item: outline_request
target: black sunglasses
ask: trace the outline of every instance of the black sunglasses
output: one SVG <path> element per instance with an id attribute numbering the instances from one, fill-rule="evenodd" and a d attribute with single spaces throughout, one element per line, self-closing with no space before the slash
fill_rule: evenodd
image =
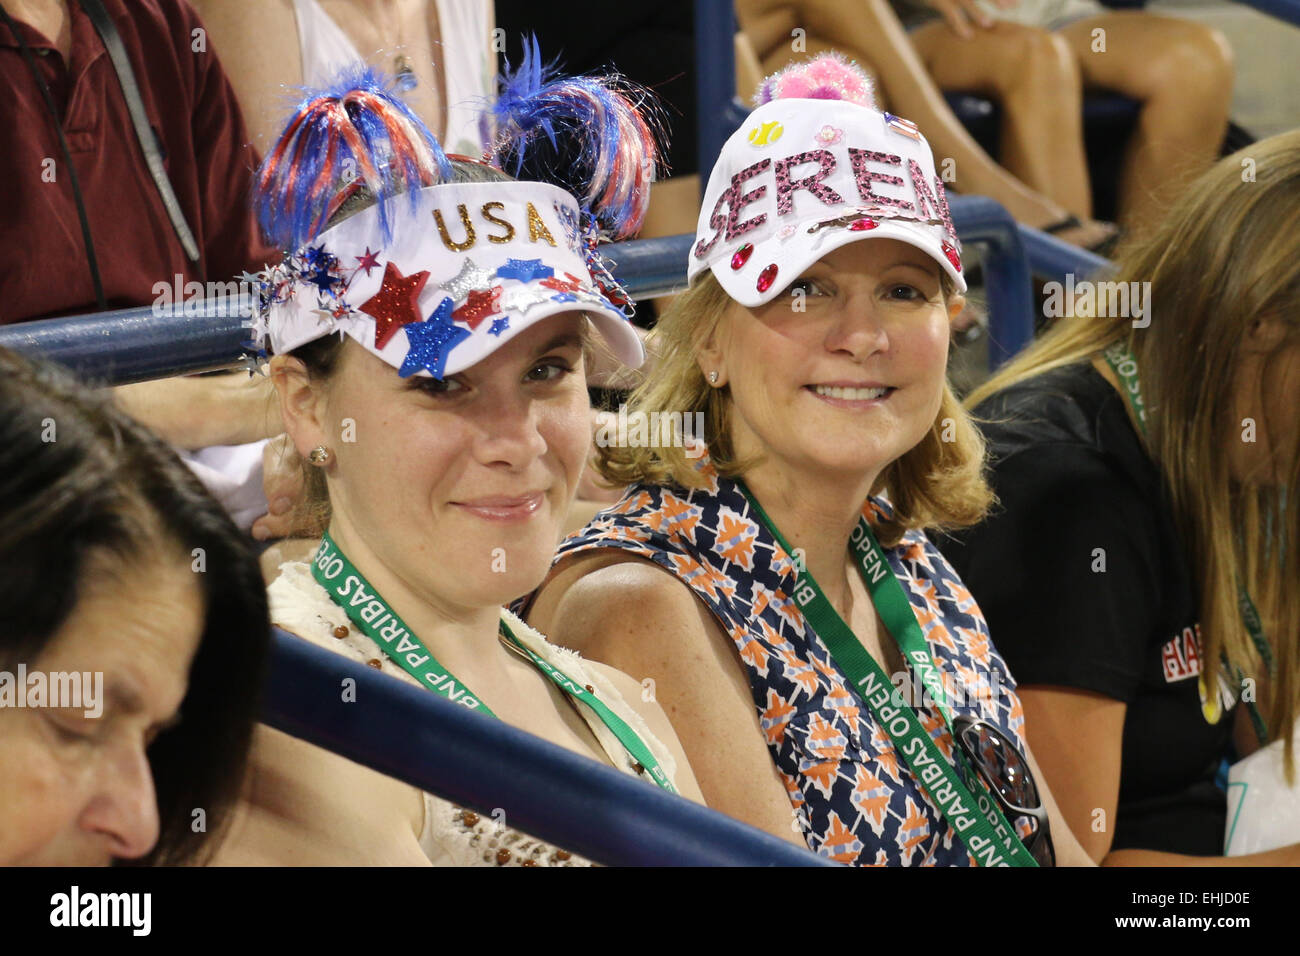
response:
<path id="1" fill-rule="evenodd" d="M 953 719 L 954 738 L 962 752 L 974 767 L 992 795 L 997 798 L 1010 823 L 1022 815 L 1035 819 L 1036 829 L 1025 848 L 1041 867 L 1055 867 L 1055 857 L 1047 811 L 1043 806 L 1028 763 L 1013 742 L 996 726 L 982 719 L 960 714 Z"/>

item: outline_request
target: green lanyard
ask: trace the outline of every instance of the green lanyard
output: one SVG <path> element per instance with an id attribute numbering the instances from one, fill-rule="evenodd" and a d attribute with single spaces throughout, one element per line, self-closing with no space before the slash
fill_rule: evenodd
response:
<path id="1" fill-rule="evenodd" d="M 925 729 L 911 706 L 895 707 L 891 702 L 894 688 L 887 676 L 831 604 L 812 575 L 796 563 L 797 585 L 794 596 L 810 625 L 904 758 L 934 805 L 956 832 L 980 866 L 1038 866 L 981 784 L 977 800 Z M 871 593 L 873 605 L 952 732 L 952 719 L 941 680 L 903 588 L 890 568 L 865 518 L 860 519 L 849 542 L 857 570 Z M 789 556 L 795 553 L 742 480 L 736 482 L 752 509 Z M 960 761 L 960 749 L 954 734 L 954 753 Z"/>
<path id="2" fill-rule="evenodd" d="M 1143 401 L 1136 357 L 1124 342 L 1119 341 L 1104 350 L 1103 357 L 1123 384 L 1122 392 L 1133 411 L 1144 439 L 1150 439 L 1145 406 Z M 1257 610 L 1247 590 L 1238 584 L 1238 602 L 1241 619 L 1267 670 L 1271 672 L 1273 668 L 1273 656 Z M 1261 745 L 1269 743 L 1267 726 L 1254 701 L 1245 701 L 1255 731 Z M 1242 671 L 1228 662 L 1225 654 L 1224 660 L 1232 669 L 1239 688 L 1244 678 Z M 1204 688 L 1207 698 L 1212 694 L 1217 695 L 1218 688 Z"/>
<path id="3" fill-rule="evenodd" d="M 376 643 L 387 656 L 423 686 L 454 702 L 495 717 L 490 709 L 447 671 L 344 554 L 326 531 L 311 565 L 313 576 L 354 624 Z M 590 707 L 630 754 L 661 788 L 671 793 L 679 792 L 641 737 L 588 688 L 578 684 L 519 641 L 503 620 L 500 625 L 505 638 L 566 693 Z"/>

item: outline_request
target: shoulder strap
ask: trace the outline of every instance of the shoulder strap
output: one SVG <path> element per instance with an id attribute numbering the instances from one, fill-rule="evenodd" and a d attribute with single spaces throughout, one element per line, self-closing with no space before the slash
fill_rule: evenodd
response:
<path id="1" fill-rule="evenodd" d="M 132 67 L 121 39 L 101 0 L 79 0 L 80 6 L 90 19 L 101 37 L 117 75 L 136 135 L 157 190 L 188 259 L 196 264 L 199 260 L 199 250 L 167 176 L 158 144 L 148 120 Z"/>

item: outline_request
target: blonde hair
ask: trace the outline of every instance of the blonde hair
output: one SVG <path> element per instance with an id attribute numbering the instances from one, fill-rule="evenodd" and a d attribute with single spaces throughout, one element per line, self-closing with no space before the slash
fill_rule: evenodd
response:
<path id="1" fill-rule="evenodd" d="M 895 546 L 906 531 L 916 529 L 954 529 L 971 525 L 983 518 L 993 498 L 982 472 L 984 449 L 983 439 L 945 381 L 939 412 L 923 440 L 884 469 L 871 493 L 886 492 L 894 509 L 893 519 L 880 521 L 875 529 L 883 547 Z M 706 271 L 661 317 L 646 343 L 656 356 L 653 375 L 638 386 L 628 399 L 628 415 L 669 410 L 691 415 L 702 413 L 710 458 L 718 473 L 725 477 L 741 476 L 756 463 L 738 459 L 730 437 L 731 402 L 728 388 L 711 388 L 695 359 L 716 328 L 731 301 L 713 275 Z M 614 485 L 637 483 L 697 488 L 706 483 L 684 448 L 660 443 L 661 435 L 653 433 L 647 447 L 606 446 L 597 447 L 597 468 Z M 943 274 L 945 298 L 953 293 L 951 281 Z"/>
<path id="2" fill-rule="evenodd" d="M 1162 471 L 1179 530 L 1198 579 L 1204 647 L 1201 660 L 1207 693 L 1217 695 L 1221 655 L 1246 674 L 1262 674 L 1263 665 L 1242 621 L 1238 603 L 1238 581 L 1253 598 L 1270 637 L 1276 666 L 1275 681 L 1263 710 L 1271 739 L 1285 735 L 1287 777 L 1294 774 L 1291 731 L 1300 703 L 1300 588 L 1284 586 L 1284 569 L 1294 581 L 1300 568 L 1299 447 L 1290 449 L 1287 486 L 1234 482 L 1226 449 L 1242 427 L 1224 393 L 1235 381 L 1248 329 L 1257 318 L 1274 314 L 1288 324 L 1286 338 L 1266 359 L 1269 370 L 1300 337 L 1295 305 L 1300 301 L 1300 244 L 1289 238 L 1300 234 L 1300 130 L 1255 143 L 1218 163 L 1194 181 L 1152 233 L 1120 250 L 1114 282 L 1149 281 L 1148 328 L 1133 328 L 1130 317 L 1079 316 L 1062 320 L 967 398 L 972 408 L 994 393 L 1055 368 L 1089 360 L 1114 343 L 1126 343 L 1138 360 L 1150 434 L 1144 445 Z M 1278 436 L 1277 426 L 1264 420 L 1268 436 Z"/>

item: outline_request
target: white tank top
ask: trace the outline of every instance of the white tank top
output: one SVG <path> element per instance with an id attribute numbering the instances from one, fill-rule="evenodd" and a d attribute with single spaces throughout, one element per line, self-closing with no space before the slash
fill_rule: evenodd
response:
<path id="1" fill-rule="evenodd" d="M 494 80 L 496 68 L 489 29 L 492 13 L 491 0 L 436 0 L 435 6 L 441 39 L 442 68 L 445 80 L 446 128 L 441 131 L 440 140 L 445 151 L 479 158 L 484 146 L 479 129 L 480 111 L 495 98 Z M 364 60 L 348 37 L 315 0 L 294 0 L 304 84 L 310 87 L 322 87 L 330 84 L 341 69 Z"/>
<path id="2" fill-rule="evenodd" d="M 424 792 L 424 819 L 418 842 L 433 865 L 444 866 L 587 866 L 591 862 L 501 824 L 497 819 L 467 811 L 439 797 Z M 307 562 L 287 562 L 267 591 L 272 620 L 279 627 L 342 655 L 361 662 L 379 659 L 382 672 L 419 687 L 419 682 L 387 657 L 375 642 L 357 628 L 315 579 Z M 521 643 L 579 684 L 592 686 L 601 700 L 639 735 L 670 779 L 676 779 L 676 760 L 619 692 L 600 671 L 589 667 L 576 652 L 550 644 L 542 635 L 504 608 L 501 616 Z M 635 759 L 590 707 L 578 706 L 611 765 L 630 776 L 638 776 Z M 341 640 L 333 637 L 334 627 L 346 625 L 349 635 Z"/>

